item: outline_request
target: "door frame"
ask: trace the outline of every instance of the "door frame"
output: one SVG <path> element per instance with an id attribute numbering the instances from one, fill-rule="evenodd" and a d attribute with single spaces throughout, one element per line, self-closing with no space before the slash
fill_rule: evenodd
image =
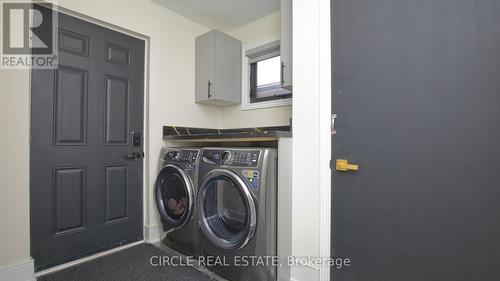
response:
<path id="1" fill-rule="evenodd" d="M 114 252 L 117 249 L 122 249 L 149 240 L 148 233 L 149 211 L 151 207 L 148 198 L 151 190 L 149 176 L 150 145 L 149 114 L 149 86 L 150 46 L 150 37 L 106 22 L 74 11 L 54 4 L 52 7 L 56 12 L 65 14 L 79 19 L 126 35 L 144 41 L 144 87 L 143 91 L 144 95 L 143 122 L 143 147 L 145 155 L 143 159 L 143 177 L 142 186 L 143 192 L 142 196 L 143 212 L 143 240 L 120 246 L 66 263 L 37 272 L 35 276 L 40 276 L 72 266 L 75 264 L 98 257 L 106 253 Z M 29 131 L 31 135 L 31 112 L 32 72 L 30 69 L 29 74 L 29 91 L 30 95 L 29 102 Z M 31 230 L 30 232 L 30 250 L 31 248 Z M 31 140 L 30 142 L 29 150 L 31 150 Z M 31 170 L 27 173 L 31 176 Z M 31 185 L 28 190 L 31 192 Z M 32 162 L 30 157 L 29 162 Z"/>
<path id="2" fill-rule="evenodd" d="M 322 257 L 331 257 L 331 192 L 332 188 L 331 171 L 333 161 L 332 156 L 332 113 L 332 82 L 331 71 L 332 67 L 331 54 L 332 47 L 331 32 L 331 0 L 320 0 L 318 4 L 319 16 L 318 15 L 319 35 L 319 67 L 320 71 L 319 82 L 320 92 L 319 96 L 320 114 L 320 152 L 319 157 L 322 164 L 320 171 L 320 255 Z M 321 267 L 319 277 L 319 281 L 330 281 L 330 267 Z"/>
<path id="3" fill-rule="evenodd" d="M 308 250 L 307 254 L 311 254 L 326 258 L 330 258 L 331 222 L 331 175 L 330 164 L 332 143 L 331 138 L 331 67 L 331 51 L 330 0 L 319 0 L 317 1 L 293 1 L 293 61 L 294 65 L 293 82 L 294 91 L 293 108 L 293 167 L 293 187 L 294 193 L 293 200 L 294 204 L 299 204 L 302 196 L 308 196 L 311 191 L 310 187 L 318 188 L 314 195 L 314 200 L 319 200 L 319 208 L 308 212 L 304 215 L 305 210 L 293 210 L 294 222 L 315 228 L 311 230 L 315 239 L 319 239 L 319 243 L 312 243 L 316 249 Z M 324 265 L 317 268 L 298 269 L 292 268 L 291 280 L 313 280 L 330 281 L 330 268 Z M 293 248 L 297 245 L 298 250 L 293 250 L 293 255 L 303 255 L 305 250 L 300 241 L 301 237 L 297 238 L 292 238 Z M 309 222 L 310 216 L 319 217 L 319 221 Z M 301 226 L 293 227 L 299 233 Z M 308 236 L 301 233 L 302 238 Z"/>

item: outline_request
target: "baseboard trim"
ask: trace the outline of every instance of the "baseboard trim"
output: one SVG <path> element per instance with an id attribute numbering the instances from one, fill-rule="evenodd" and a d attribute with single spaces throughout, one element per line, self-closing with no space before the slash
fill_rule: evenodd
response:
<path id="1" fill-rule="evenodd" d="M 161 225 L 147 226 L 145 224 L 144 229 L 144 235 L 145 241 L 152 244 L 158 242 L 163 239 L 165 235 L 163 229 Z"/>
<path id="2" fill-rule="evenodd" d="M 33 259 L 29 259 L 29 260 L 13 265 L 0 268 L 0 280 L 19 281 L 35 281 L 34 272 L 34 263 Z"/>
<path id="3" fill-rule="evenodd" d="M 291 275 L 290 280 L 293 281 L 302 281 L 319 280 L 320 270 L 317 268 L 309 266 L 296 266 L 291 268 Z"/>
<path id="4" fill-rule="evenodd" d="M 45 270 L 39 271 L 34 274 L 34 277 L 39 277 L 58 271 L 83 263 L 91 260 L 123 250 L 131 247 L 136 246 L 145 242 L 146 241 L 143 240 L 139 241 L 128 244 L 118 247 L 89 256 L 73 261 L 49 268 Z M 0 278 L 0 280 L 4 280 L 4 279 Z M 9 280 L 10 279 L 5 279 L 5 280 Z"/>

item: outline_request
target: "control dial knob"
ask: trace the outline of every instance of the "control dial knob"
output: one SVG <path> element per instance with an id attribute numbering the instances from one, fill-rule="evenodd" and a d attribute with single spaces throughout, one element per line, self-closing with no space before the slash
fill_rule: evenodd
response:
<path id="1" fill-rule="evenodd" d="M 225 151 L 221 154 L 220 158 L 221 164 L 225 164 L 229 163 L 229 162 L 231 159 L 231 153 L 229 151 Z"/>
<path id="2" fill-rule="evenodd" d="M 178 151 L 171 151 L 169 154 L 170 161 L 171 160 L 177 160 L 179 156 L 179 155 Z"/>

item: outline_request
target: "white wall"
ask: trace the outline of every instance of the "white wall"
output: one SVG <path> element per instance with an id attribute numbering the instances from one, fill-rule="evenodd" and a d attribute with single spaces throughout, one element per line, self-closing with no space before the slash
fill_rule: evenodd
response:
<path id="1" fill-rule="evenodd" d="M 217 107 L 194 104 L 194 38 L 207 31 L 207 29 L 147 0 L 87 0 L 83 1 L 67 0 L 59 0 L 59 4 L 63 7 L 94 18 L 150 37 L 149 118 L 150 125 L 149 156 L 149 190 L 154 182 L 160 148 L 164 145 L 161 136 L 161 126 L 165 124 L 174 124 L 182 126 L 221 127 L 222 113 Z M 1 228 L 0 235 L 0 268 L 29 260 L 29 111 L 29 76 L 27 71 L 12 70 L 10 71 L 0 70 L 0 120 L 2 135 L 0 150 L 3 159 L 0 165 L 1 180 L 0 213 Z M 151 212 L 147 215 L 145 223 L 152 226 L 157 224 L 156 212 L 150 207 Z M 152 204 L 152 193 L 149 191 L 149 203 Z"/>
<path id="2" fill-rule="evenodd" d="M 241 105 L 227 106 L 222 109 L 222 124 L 223 128 L 251 127 L 256 126 L 270 126 L 289 125 L 291 116 L 291 106 L 287 106 L 252 110 L 242 110 Z M 228 34 L 244 42 L 242 46 L 249 45 L 253 45 L 262 43 L 266 43 L 270 40 L 272 41 L 279 40 L 280 36 L 280 14 L 279 12 L 263 18 L 232 31 Z"/>
<path id="3" fill-rule="evenodd" d="M 30 257 L 29 230 L 29 106 L 29 71 L 23 70 L 0 70 L 0 127 L 2 139 L 0 145 L 0 154 L 3 158 L 0 162 L 0 177 L 1 181 L 0 188 L 0 268 L 28 261 Z"/>

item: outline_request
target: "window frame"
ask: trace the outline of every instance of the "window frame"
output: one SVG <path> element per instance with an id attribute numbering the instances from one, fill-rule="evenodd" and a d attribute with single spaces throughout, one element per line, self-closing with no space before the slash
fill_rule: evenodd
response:
<path id="1" fill-rule="evenodd" d="M 266 57 L 249 64 L 250 68 L 250 91 L 249 95 L 250 99 L 250 103 L 257 103 L 266 101 L 270 101 L 291 98 L 292 96 L 292 92 L 280 94 L 275 93 L 273 96 L 259 97 L 257 95 L 258 93 L 257 88 L 257 77 L 258 69 L 257 64 L 262 61 L 280 56 L 280 54 L 270 57 Z M 280 86 L 283 85 L 283 75 L 282 71 L 283 66 L 281 66 L 280 73 L 281 80 L 279 85 L 273 86 L 270 87 L 269 91 L 275 91 L 277 92 L 282 91 L 286 91 Z"/>
<path id="2" fill-rule="evenodd" d="M 257 79 L 256 74 L 257 62 L 275 57 L 280 55 L 280 41 L 278 36 L 258 43 L 249 44 L 244 47 L 245 51 L 243 54 L 243 76 L 242 107 L 243 110 L 247 110 L 285 106 L 288 106 L 292 104 L 292 93 L 279 94 L 279 95 L 258 98 L 256 95 L 256 89 Z M 283 89 L 280 86 L 279 89 Z"/>

